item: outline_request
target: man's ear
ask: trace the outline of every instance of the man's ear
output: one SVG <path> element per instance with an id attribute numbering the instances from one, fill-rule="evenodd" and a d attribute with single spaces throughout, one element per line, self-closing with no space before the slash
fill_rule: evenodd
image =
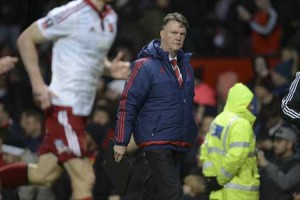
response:
<path id="1" fill-rule="evenodd" d="M 294 146 L 293 142 L 288 141 L 288 145 L 289 149 L 293 149 L 293 144 Z"/>
<path id="2" fill-rule="evenodd" d="M 164 40 L 165 32 L 163 29 L 160 31 L 160 35 L 162 42 Z"/>

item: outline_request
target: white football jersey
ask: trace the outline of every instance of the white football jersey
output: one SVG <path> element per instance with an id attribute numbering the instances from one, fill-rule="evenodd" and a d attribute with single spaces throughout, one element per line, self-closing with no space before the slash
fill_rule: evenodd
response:
<path id="1" fill-rule="evenodd" d="M 58 96 L 52 98 L 52 104 L 62 106 L 72 106 L 74 115 L 88 116 L 91 112 L 96 94 L 97 83 L 104 68 L 103 61 L 111 47 L 115 39 L 117 30 L 117 16 L 110 6 L 106 5 L 104 11 L 100 14 L 90 0 L 75 0 L 63 6 L 54 9 L 49 12 L 47 16 L 38 20 L 37 23 L 40 31 L 45 37 L 54 41 L 52 52 L 52 79 L 49 88 Z"/>

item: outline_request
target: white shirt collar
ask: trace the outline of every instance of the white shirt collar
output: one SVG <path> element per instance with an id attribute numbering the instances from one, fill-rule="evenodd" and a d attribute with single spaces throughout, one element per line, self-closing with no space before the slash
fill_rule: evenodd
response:
<path id="1" fill-rule="evenodd" d="M 178 60 L 177 59 L 177 57 L 176 55 L 173 59 L 169 54 L 169 59 L 170 61 L 174 59 Z"/>

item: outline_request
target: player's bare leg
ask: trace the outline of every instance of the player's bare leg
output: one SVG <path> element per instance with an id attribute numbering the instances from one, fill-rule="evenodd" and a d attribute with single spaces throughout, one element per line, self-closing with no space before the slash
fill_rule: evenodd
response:
<path id="1" fill-rule="evenodd" d="M 85 158 L 85 159 L 78 158 L 74 158 L 64 163 L 64 166 L 70 176 L 72 185 L 73 195 L 73 199 L 76 200 L 92 200 L 92 188 L 94 184 L 95 178 L 95 177 L 92 165 L 89 160 L 89 159 Z"/>
<path id="2" fill-rule="evenodd" d="M 58 177 L 62 173 L 62 169 L 57 163 L 57 157 L 50 153 L 48 153 L 40 156 L 37 164 L 17 163 L 12 164 L 4 166 L 0 170 L 0 175 L 1 185 L 3 189 L 10 188 L 14 188 L 23 185 L 35 184 L 44 185 L 51 185 Z"/>
<path id="3" fill-rule="evenodd" d="M 44 185 L 50 186 L 59 176 L 61 174 L 63 169 L 57 164 L 58 160 L 56 156 L 55 155 L 51 153 L 46 153 L 48 154 L 43 154 L 40 156 L 37 164 L 29 164 L 28 167 L 28 179 L 29 183 L 33 184 Z"/>

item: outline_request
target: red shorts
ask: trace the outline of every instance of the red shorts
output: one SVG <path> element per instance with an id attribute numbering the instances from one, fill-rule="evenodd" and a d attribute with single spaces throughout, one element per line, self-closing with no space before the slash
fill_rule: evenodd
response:
<path id="1" fill-rule="evenodd" d="M 81 158 L 87 156 L 86 145 L 85 127 L 86 123 L 86 117 L 78 116 L 73 115 L 71 107 L 53 106 L 48 110 L 46 112 L 46 134 L 42 144 L 39 149 L 39 155 L 47 153 L 51 153 L 55 154 L 58 158 L 60 164 L 70 159 L 79 157 Z"/>

